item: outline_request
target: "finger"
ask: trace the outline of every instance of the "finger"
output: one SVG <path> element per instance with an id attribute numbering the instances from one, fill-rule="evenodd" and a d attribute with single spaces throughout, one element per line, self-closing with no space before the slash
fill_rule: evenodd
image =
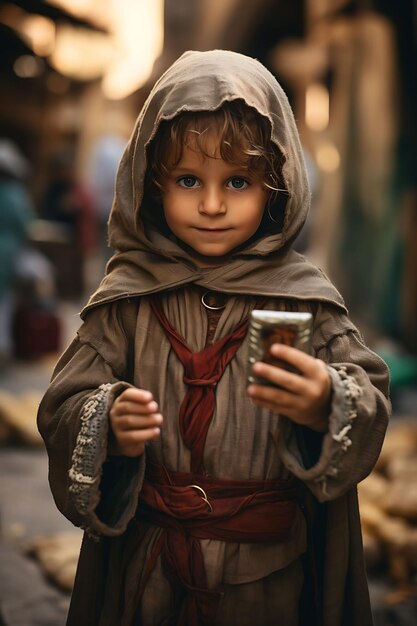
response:
<path id="1" fill-rule="evenodd" d="M 270 352 L 273 357 L 282 359 L 300 371 L 300 373 L 309 377 L 315 374 L 317 366 L 316 359 L 300 350 L 283 344 L 273 344 L 270 349 Z"/>
<path id="2" fill-rule="evenodd" d="M 264 400 L 256 398 L 252 398 L 252 402 L 259 408 L 267 409 L 272 412 L 280 415 L 284 415 L 289 418 L 294 419 L 297 415 L 299 413 L 290 406 L 282 406 L 278 404 Z"/>
<path id="3" fill-rule="evenodd" d="M 275 388 L 262 385 L 250 385 L 248 388 L 248 395 L 255 401 L 260 401 L 274 406 L 276 410 L 285 410 L 298 408 L 301 403 L 299 397 L 284 390 L 280 390 Z"/>
<path id="4" fill-rule="evenodd" d="M 253 365 L 253 372 L 258 375 L 277 385 L 283 387 L 294 394 L 302 394 L 306 385 L 306 379 L 299 375 L 288 371 L 280 367 L 261 362 L 258 362 Z"/>
<path id="5" fill-rule="evenodd" d="M 298 408 L 292 404 L 287 405 L 285 404 L 280 404 L 256 397 L 251 397 L 252 401 L 257 407 L 261 408 L 266 409 L 274 413 L 287 417 L 300 424 L 304 423 Z"/>
<path id="6" fill-rule="evenodd" d="M 151 415 L 142 416 L 136 415 L 124 415 L 120 417 L 113 418 L 112 426 L 119 432 L 130 430 L 139 430 L 146 429 L 152 427 L 158 427 L 163 423 L 163 418 L 161 414 L 155 414 Z"/>
<path id="7" fill-rule="evenodd" d="M 119 445 L 124 446 L 129 446 L 133 445 L 147 442 L 157 438 L 160 434 L 160 428 L 149 428 L 147 429 L 137 430 L 125 431 L 118 436 Z"/>
<path id="8" fill-rule="evenodd" d="M 116 416 L 131 414 L 150 414 L 158 412 L 158 404 L 153 400 L 150 402 L 146 403 L 121 400 L 113 405 L 111 409 L 111 413 Z"/>
<path id="9" fill-rule="evenodd" d="M 153 396 L 151 392 L 147 390 L 140 389 L 135 387 L 131 387 L 124 390 L 118 397 L 115 401 L 129 401 L 141 403 L 145 403 L 149 402 L 153 400 Z"/>

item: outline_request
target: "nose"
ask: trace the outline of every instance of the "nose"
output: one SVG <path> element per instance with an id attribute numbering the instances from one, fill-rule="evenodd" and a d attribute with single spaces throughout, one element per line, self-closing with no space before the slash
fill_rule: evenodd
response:
<path id="1" fill-rule="evenodd" d="M 226 209 L 227 210 L 223 195 L 222 190 L 215 186 L 208 186 L 204 191 L 199 207 L 199 212 L 206 215 L 213 216 L 226 213 Z"/>

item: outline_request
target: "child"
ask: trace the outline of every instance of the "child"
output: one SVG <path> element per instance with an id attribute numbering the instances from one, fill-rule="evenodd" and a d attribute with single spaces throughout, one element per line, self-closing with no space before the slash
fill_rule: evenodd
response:
<path id="1" fill-rule="evenodd" d="M 381 360 L 364 346 L 336 290 L 320 271 L 290 248 L 302 226 L 309 206 L 309 192 L 299 139 L 288 101 L 272 75 L 257 61 L 229 51 L 186 52 L 158 81 L 144 106 L 120 164 L 109 228 L 111 246 L 117 251 L 100 286 L 82 312 L 83 325 L 58 364 L 39 411 L 39 425 L 50 455 L 50 484 L 58 507 L 73 523 L 86 529 L 68 621 L 73 626 L 194 625 L 366 626 L 372 623 L 363 564 L 356 486 L 372 469 L 381 447 L 389 411 L 387 370 Z M 253 370 L 281 388 L 246 384 L 248 350 L 247 317 L 253 308 L 311 312 L 314 318 L 313 357 L 287 346 L 273 345 L 270 353 L 298 368 L 300 375 L 260 362 Z"/>

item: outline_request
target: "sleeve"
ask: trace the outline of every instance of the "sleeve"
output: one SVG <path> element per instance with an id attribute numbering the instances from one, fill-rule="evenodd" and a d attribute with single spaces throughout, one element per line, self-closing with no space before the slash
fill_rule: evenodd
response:
<path id="1" fill-rule="evenodd" d="M 108 412 L 116 396 L 131 385 L 132 338 L 129 330 L 137 316 L 137 309 L 127 301 L 93 310 L 79 330 L 77 336 L 58 362 L 48 389 L 40 405 L 38 413 L 38 428 L 45 442 L 49 458 L 49 482 L 57 507 L 72 523 L 85 529 L 93 536 L 103 534 L 111 536 L 121 534 L 135 513 L 144 473 L 145 458 L 108 457 L 109 429 Z"/>
<path id="2" fill-rule="evenodd" d="M 323 436 L 306 427 L 298 426 L 285 417 L 281 417 L 280 439 L 279 443 L 281 458 L 289 470 L 307 485 L 319 501 L 333 500 L 340 496 L 366 477 L 372 469 L 379 455 L 390 414 L 389 389 L 389 376 L 386 364 L 374 353 L 365 346 L 357 328 L 344 316 L 334 312 L 329 316 L 319 309 L 314 341 L 315 355 L 327 363 L 332 386 L 332 395 L 328 430 Z"/>

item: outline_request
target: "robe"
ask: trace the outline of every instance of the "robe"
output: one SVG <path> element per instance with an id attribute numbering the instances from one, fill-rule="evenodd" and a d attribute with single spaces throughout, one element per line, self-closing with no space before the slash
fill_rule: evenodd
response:
<path id="1" fill-rule="evenodd" d="M 187 390 L 182 367 L 150 305 L 150 296 L 159 293 L 166 318 L 195 352 L 205 347 L 209 323 L 201 298 L 201 290 L 211 290 L 226 295 L 226 305 L 216 325 L 213 342 L 225 336 L 243 320 L 262 298 L 267 309 L 311 312 L 313 317 L 313 355 L 327 364 L 332 390 L 328 432 L 320 435 L 266 409 L 256 408 L 247 395 L 248 339 L 244 340 L 216 386 L 216 405 L 204 448 L 204 469 L 218 479 L 259 480 L 296 477 L 303 489 L 302 502 L 287 541 L 253 544 L 201 539 L 208 587 L 222 591 L 215 626 L 280 623 L 285 626 L 366 626 L 372 623 L 362 551 L 356 484 L 370 473 L 381 448 L 389 414 L 388 375 L 384 362 L 365 346 L 359 331 L 349 318 L 342 297 L 321 270 L 290 249 L 307 216 L 310 196 L 299 138 L 286 96 L 272 75 L 256 60 L 228 51 L 186 52 L 158 81 L 143 108 L 120 164 L 109 227 L 110 243 L 116 250 L 103 281 L 82 312 L 83 325 L 58 363 L 39 410 L 38 424 L 49 454 L 49 481 L 57 505 L 66 517 L 86 530 L 68 620 L 69 626 L 124 626 L 136 624 L 155 626 L 169 623 L 172 593 L 159 559 L 154 566 L 139 606 L 139 587 L 148 557 L 163 531 L 151 523 L 144 533 L 138 532 L 137 513 L 147 460 L 162 464 L 172 471 L 190 471 L 190 452 L 182 440 L 178 420 L 179 408 Z M 148 148 L 162 120 L 173 118 L 183 110 L 208 111 L 234 99 L 242 99 L 270 121 L 272 139 L 285 157 L 282 172 L 288 194 L 282 228 L 272 225 L 270 232 L 235 251 L 221 268 L 200 269 L 179 242 L 159 228 L 158 212 L 144 186 Z M 145 453 L 139 458 L 112 457 L 108 453 L 110 438 L 108 412 L 116 396 L 130 385 L 152 391 L 164 419 L 160 437 L 146 445 Z"/>

